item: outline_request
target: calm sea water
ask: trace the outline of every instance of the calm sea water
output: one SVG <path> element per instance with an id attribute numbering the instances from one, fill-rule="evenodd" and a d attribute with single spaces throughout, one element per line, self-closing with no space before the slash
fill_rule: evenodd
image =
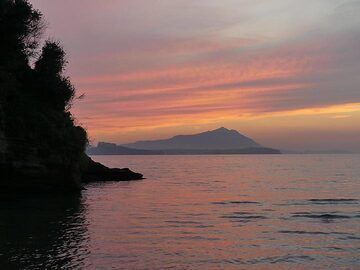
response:
<path id="1" fill-rule="evenodd" d="M 4 196 L 0 198 L 0 269 L 224 269 L 360 269 L 360 155 L 284 155 L 280 156 L 97 156 L 93 158 L 113 167 L 129 167 L 144 174 L 148 178 L 144 181 L 98 184 L 90 184 L 81 196 L 42 195 L 37 196 L 25 195 Z"/>

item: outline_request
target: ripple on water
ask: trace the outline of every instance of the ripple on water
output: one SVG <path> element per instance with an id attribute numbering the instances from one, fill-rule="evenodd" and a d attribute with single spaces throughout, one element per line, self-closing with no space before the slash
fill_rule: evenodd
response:
<path id="1" fill-rule="evenodd" d="M 337 212 L 331 213 L 321 213 L 303 212 L 299 212 L 292 214 L 292 217 L 298 217 L 316 219 L 328 220 L 341 219 L 346 219 L 357 218 L 357 216 L 356 215 L 344 214 L 340 213 L 339 215 Z"/>
<path id="2" fill-rule="evenodd" d="M 352 236 L 355 235 L 351 233 L 339 232 L 332 232 L 314 231 L 296 230 L 281 230 L 277 232 L 279 233 L 286 234 L 311 235 L 326 235 L 343 236 Z"/>
<path id="3" fill-rule="evenodd" d="M 317 199 L 313 198 L 315 199 L 311 199 L 296 201 L 289 201 L 288 203 L 284 204 L 277 204 L 282 206 L 293 205 L 340 205 L 353 205 L 360 204 L 360 200 L 351 198 L 331 198 L 321 199 Z"/>
<path id="4" fill-rule="evenodd" d="M 306 200 L 310 203 L 315 204 L 358 204 L 359 202 L 359 200 L 355 199 L 346 199 L 342 198 L 338 199 L 337 198 L 335 199 L 312 199 Z"/>
<path id="5" fill-rule="evenodd" d="M 302 255 L 294 255 L 286 254 L 288 255 L 278 256 L 261 257 L 248 260 L 239 258 L 228 259 L 224 261 L 229 264 L 240 265 L 245 265 L 270 264 L 291 263 L 296 263 L 298 264 L 314 260 L 314 258 L 310 256 Z"/>
<path id="6" fill-rule="evenodd" d="M 212 202 L 212 204 L 221 205 L 237 204 L 260 204 L 260 202 L 254 201 L 222 201 L 218 202 Z"/>
<path id="7" fill-rule="evenodd" d="M 232 213 L 225 215 L 219 216 L 222 218 L 228 219 L 232 222 L 238 222 L 245 223 L 258 220 L 267 219 L 267 217 L 263 215 L 255 213 L 249 212 L 232 212 Z"/>

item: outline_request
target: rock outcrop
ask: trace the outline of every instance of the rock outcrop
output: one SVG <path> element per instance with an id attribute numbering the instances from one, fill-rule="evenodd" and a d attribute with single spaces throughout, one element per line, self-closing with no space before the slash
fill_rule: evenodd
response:
<path id="1" fill-rule="evenodd" d="M 99 163 L 94 161 L 89 157 L 84 155 L 83 161 L 81 161 L 80 166 L 74 163 L 72 168 L 65 168 L 63 163 L 53 164 L 36 159 L 25 161 L 16 160 L 3 162 L 0 162 L 0 170 L 1 174 L 0 189 L 33 190 L 39 191 L 42 190 L 56 190 L 60 191 L 67 190 L 73 190 L 75 191 L 83 189 L 83 184 L 94 182 L 123 181 L 140 180 L 144 179 L 142 174 L 136 173 L 127 168 L 122 169 L 114 168 L 109 168 Z"/>
<path id="2" fill-rule="evenodd" d="M 88 183 L 98 181 L 104 182 L 105 181 L 123 181 L 140 180 L 144 179 L 142 174 L 133 172 L 127 168 L 120 169 L 116 168 L 109 168 L 98 162 L 93 161 L 91 158 L 86 156 L 86 164 L 84 170 L 82 174 L 82 183 Z"/>

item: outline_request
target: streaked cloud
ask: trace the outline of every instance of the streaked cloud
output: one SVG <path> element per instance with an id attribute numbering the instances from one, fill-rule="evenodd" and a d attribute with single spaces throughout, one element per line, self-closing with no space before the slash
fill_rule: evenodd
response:
<path id="1" fill-rule="evenodd" d="M 280 138 L 299 116 L 304 117 L 303 130 L 315 129 L 309 116 L 320 117 L 326 114 L 328 118 L 341 122 L 345 125 L 329 127 L 335 135 L 341 127 L 352 139 L 352 145 L 359 148 L 359 140 L 352 136 L 354 129 L 347 126 L 356 121 L 360 99 L 360 1 L 332 0 L 305 1 L 285 0 L 226 0 L 222 1 L 208 0 L 155 0 L 111 0 L 99 2 L 94 0 L 62 1 L 33 0 L 34 5 L 43 11 L 49 22 L 49 35 L 60 38 L 69 53 L 70 63 L 68 71 L 80 92 L 86 93 L 86 100 L 76 103 L 75 112 L 80 122 L 85 124 L 94 140 L 109 139 L 119 142 L 131 141 L 132 138 L 159 137 L 206 128 L 225 123 L 242 131 L 254 132 L 251 136 L 270 143 L 266 137 L 267 125 L 261 120 L 266 118 L 269 123 L 277 123 L 274 131 Z M 294 147 L 306 147 L 307 141 L 300 137 Z M 249 118 L 260 126 L 256 129 L 251 128 L 248 124 Z M 286 118 L 287 125 L 278 123 L 279 117 Z"/>

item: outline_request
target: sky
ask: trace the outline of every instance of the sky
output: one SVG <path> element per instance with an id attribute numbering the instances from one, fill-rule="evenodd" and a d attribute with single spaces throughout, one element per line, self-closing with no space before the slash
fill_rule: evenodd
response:
<path id="1" fill-rule="evenodd" d="M 72 111 L 80 124 L 88 130 L 91 142 L 106 141 L 122 144 L 138 140 L 166 138 L 178 134 L 191 134 L 213 129 L 223 126 L 240 132 L 269 147 L 297 150 L 331 150 L 340 149 L 360 152 L 360 1 L 353 0 L 148 0 L 30 0 L 34 7 L 40 9 L 45 16 L 48 28 L 45 37 L 60 40 L 67 52 L 69 61 L 66 72 L 76 87 L 79 95 L 84 93 L 86 98 L 75 101 Z"/>

